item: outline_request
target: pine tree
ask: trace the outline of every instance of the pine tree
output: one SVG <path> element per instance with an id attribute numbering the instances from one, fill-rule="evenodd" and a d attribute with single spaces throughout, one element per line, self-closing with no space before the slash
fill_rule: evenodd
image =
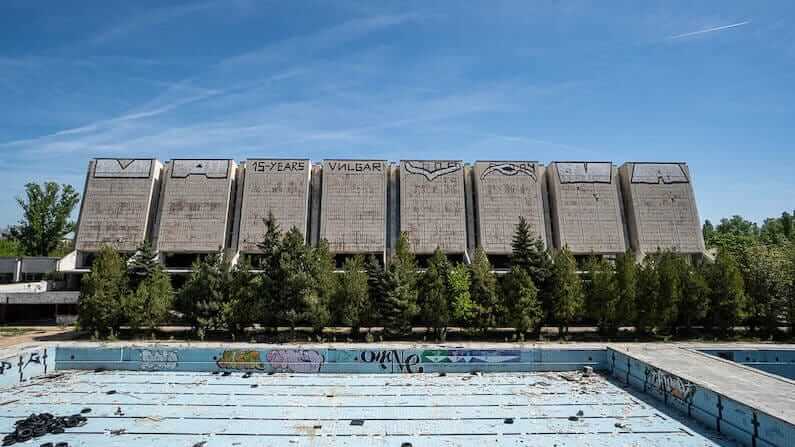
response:
<path id="1" fill-rule="evenodd" d="M 211 254 L 194 262 L 191 274 L 189 278 L 180 290 L 177 297 L 178 308 L 182 311 L 187 321 L 193 328 L 196 334 L 203 339 L 209 330 L 216 330 L 225 327 L 224 312 L 228 302 L 228 286 L 229 264 L 221 254 Z"/>
<path id="2" fill-rule="evenodd" d="M 437 340 L 443 340 L 446 336 L 446 329 L 450 322 L 449 297 L 449 290 L 447 282 L 447 275 L 450 268 L 450 264 L 441 249 L 437 247 L 433 255 L 430 259 L 425 273 L 421 276 L 419 296 L 420 311 L 424 322 L 432 329 Z"/>
<path id="3" fill-rule="evenodd" d="M 477 307 L 473 301 L 470 293 L 471 283 L 471 279 L 469 269 L 465 264 L 457 263 L 448 270 L 447 279 L 451 319 L 458 325 L 468 330 L 474 326 L 477 315 Z"/>
<path id="4" fill-rule="evenodd" d="M 387 269 L 385 284 L 385 300 L 381 311 L 386 332 L 390 335 L 407 335 L 411 330 L 414 316 L 418 313 L 417 298 L 417 266 L 416 259 L 410 248 L 407 234 L 403 232 L 396 245 L 395 252 Z"/>
<path id="5" fill-rule="evenodd" d="M 537 298 L 537 290 L 529 273 L 524 269 L 518 266 L 513 266 L 508 274 L 505 276 L 503 284 L 503 295 L 505 302 L 505 320 L 513 327 L 515 331 L 521 334 L 537 329 L 542 320 L 543 312 L 540 304 Z"/>
<path id="6" fill-rule="evenodd" d="M 485 251 L 482 247 L 478 247 L 475 251 L 472 262 L 469 267 L 471 281 L 470 284 L 470 294 L 474 307 L 474 323 L 481 330 L 485 332 L 489 327 L 493 327 L 497 324 L 496 318 L 499 313 L 497 290 L 497 281 Z"/>
<path id="7" fill-rule="evenodd" d="M 539 293 L 539 299 L 546 314 L 551 317 L 552 311 L 552 283 L 553 267 L 552 258 L 541 239 L 533 236 L 529 226 L 524 218 L 520 216 L 512 242 L 511 265 L 525 269 L 529 274 Z"/>
<path id="8" fill-rule="evenodd" d="M 682 276 L 680 280 L 681 288 L 681 299 L 678 308 L 678 324 L 684 327 L 685 334 L 690 335 L 694 323 L 704 318 L 708 309 L 710 289 L 708 284 L 702 272 L 703 267 L 699 265 L 690 265 L 686 264 L 681 272 Z"/>
<path id="9" fill-rule="evenodd" d="M 134 255 L 128 260 L 127 265 L 129 276 L 131 289 L 135 290 L 140 282 L 152 276 L 155 271 L 162 268 L 157 255 L 149 241 L 145 241 L 136 251 Z"/>
<path id="10" fill-rule="evenodd" d="M 279 324 L 284 324 L 290 327 L 292 336 L 299 324 L 311 318 L 310 310 L 320 299 L 316 292 L 312 271 L 311 260 L 312 255 L 304 240 L 304 235 L 294 227 L 285 234 L 280 252 L 280 262 L 274 279 L 275 285 L 273 305 L 274 305 Z"/>
<path id="11" fill-rule="evenodd" d="M 279 226 L 273 214 L 269 212 L 268 217 L 264 220 L 265 232 L 257 246 L 261 253 L 256 259 L 256 265 L 261 271 L 257 282 L 259 302 L 259 309 L 257 321 L 264 327 L 276 329 L 280 322 L 279 298 L 281 294 L 279 277 L 284 276 L 280 270 L 283 236 Z"/>
<path id="12" fill-rule="evenodd" d="M 555 254 L 554 261 L 553 273 L 552 277 L 554 286 L 552 296 L 552 305 L 553 315 L 559 326 L 559 331 L 562 336 L 568 332 L 568 326 L 576 320 L 582 314 L 584 303 L 584 296 L 582 287 L 582 283 L 577 273 L 576 266 L 576 261 L 566 247 Z"/>
<path id="13" fill-rule="evenodd" d="M 710 313 L 713 318 L 713 324 L 723 334 L 731 330 L 745 318 L 747 305 L 742 276 L 737 263 L 726 250 L 720 249 L 714 263 L 711 266 L 708 281 L 711 290 L 710 299 Z"/>
<path id="14" fill-rule="evenodd" d="M 147 328 L 152 331 L 165 322 L 173 305 L 174 293 L 169 275 L 158 263 L 152 271 L 143 278 L 134 290 L 124 296 L 124 306 L 126 318 L 131 329 L 135 331 L 141 328 Z"/>
<path id="15" fill-rule="evenodd" d="M 669 251 L 665 251 L 656 253 L 657 260 L 655 264 L 657 269 L 658 287 L 657 300 L 655 304 L 655 326 L 662 330 L 670 331 L 675 328 L 676 319 L 678 315 L 678 307 L 680 303 L 682 295 L 682 287 L 681 280 L 684 261 L 680 256 L 673 252 Z"/>
<path id="16" fill-rule="evenodd" d="M 615 272 L 615 283 L 617 299 L 616 307 L 617 311 L 617 321 L 621 324 L 630 325 L 634 323 L 636 318 L 637 274 L 637 265 L 633 255 L 629 250 L 625 253 L 621 254 L 616 257 Z"/>
<path id="17" fill-rule="evenodd" d="M 103 246 L 92 265 L 91 272 L 84 276 L 82 282 L 82 290 L 78 305 L 78 324 L 81 329 L 102 337 L 117 333 L 123 322 L 124 314 L 124 296 L 128 293 L 127 272 L 123 260 L 117 251 L 108 246 Z"/>
<path id="18" fill-rule="evenodd" d="M 367 273 L 367 284 L 369 300 L 372 304 L 372 308 L 367 323 L 371 326 L 376 322 L 380 322 L 384 319 L 382 312 L 386 298 L 386 273 L 382 265 L 374 255 L 368 256 L 365 268 Z"/>
<path id="19" fill-rule="evenodd" d="M 613 334 L 617 331 L 619 323 L 618 307 L 619 301 L 619 296 L 616 289 L 616 282 L 615 273 L 611 265 L 603 258 L 594 256 L 588 259 L 585 268 L 588 280 L 585 289 L 585 300 L 587 313 L 589 317 L 596 321 L 601 331 L 606 334 Z"/>
<path id="20" fill-rule="evenodd" d="M 272 212 L 269 212 L 268 217 L 264 219 L 265 229 L 265 233 L 261 241 L 257 245 L 258 249 L 262 252 L 259 258 L 259 263 L 258 267 L 263 271 L 264 275 L 272 276 L 279 267 L 280 258 L 283 235 L 279 226 Z"/>
<path id="21" fill-rule="evenodd" d="M 358 338 L 362 323 L 368 321 L 372 307 L 368 287 L 368 273 L 365 269 L 363 256 L 355 256 L 344 261 L 343 272 L 339 277 L 339 282 L 335 298 L 335 308 L 339 312 L 338 321 L 350 326 L 352 338 Z"/>
<path id="22" fill-rule="evenodd" d="M 330 251 L 328 242 L 324 239 L 321 239 L 317 246 L 310 250 L 311 257 L 310 271 L 314 287 L 314 299 L 308 302 L 309 307 L 308 312 L 308 320 L 312 326 L 316 334 L 320 334 L 323 328 L 329 324 L 331 320 L 331 313 L 330 309 L 331 303 L 336 292 L 336 288 L 338 283 L 334 273 L 335 264 L 333 256 Z"/>
<path id="23" fill-rule="evenodd" d="M 636 332 L 640 334 L 648 334 L 654 327 L 656 322 L 655 307 L 658 301 L 659 279 L 655 263 L 654 257 L 646 256 L 637 271 L 637 283 L 635 313 L 635 324 Z"/>
<path id="24" fill-rule="evenodd" d="M 228 292 L 229 296 L 224 309 L 224 316 L 226 324 L 235 336 L 243 335 L 247 327 L 251 327 L 255 323 L 261 321 L 265 303 L 258 295 L 258 291 L 261 290 L 261 276 L 253 272 L 250 258 L 246 256 L 241 256 L 237 264 L 232 268 L 229 278 Z"/>

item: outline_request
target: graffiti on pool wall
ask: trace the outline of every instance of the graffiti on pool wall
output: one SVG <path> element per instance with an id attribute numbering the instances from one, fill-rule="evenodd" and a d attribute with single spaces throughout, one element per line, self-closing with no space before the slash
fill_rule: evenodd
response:
<path id="1" fill-rule="evenodd" d="M 148 370 L 172 370 L 177 368 L 178 362 L 178 355 L 177 351 L 144 349 L 140 351 L 141 365 L 141 369 Z"/>
<path id="2" fill-rule="evenodd" d="M 646 384 L 655 388 L 665 395 L 669 395 L 686 403 L 692 403 L 696 390 L 696 386 L 692 383 L 678 376 L 672 375 L 653 367 L 647 366 L 645 370 L 645 378 Z"/>
<path id="3" fill-rule="evenodd" d="M 31 351 L 22 353 L 18 356 L 8 357 L 0 361 L 0 376 L 5 376 L 8 374 L 18 374 L 18 381 L 23 382 L 28 378 L 34 377 L 38 375 L 47 373 L 47 360 L 48 356 L 46 348 L 40 351 Z"/>
<path id="4" fill-rule="evenodd" d="M 267 352 L 267 360 L 275 371 L 282 372 L 305 373 L 314 373 L 319 372 L 323 365 L 324 361 L 324 356 L 317 351 L 311 350 L 275 350 Z"/>
<path id="5" fill-rule="evenodd" d="M 8 371 L 12 368 L 13 364 L 9 362 L 4 360 L 0 362 L 0 375 L 5 375 L 6 371 Z"/>
<path id="6" fill-rule="evenodd" d="M 408 373 L 423 372 L 423 367 L 416 367 L 420 362 L 420 355 L 412 351 L 392 350 L 383 350 L 379 351 L 361 351 L 355 360 L 370 364 L 378 364 L 382 370 L 390 369 L 390 372 L 399 372 Z"/>
<path id="7" fill-rule="evenodd" d="M 521 354 L 519 350 L 427 350 L 422 352 L 422 363 L 513 363 L 520 362 Z"/>
<path id="8" fill-rule="evenodd" d="M 249 350 L 228 350 L 223 352 L 217 361 L 217 366 L 223 369 L 246 370 L 264 370 L 265 368 L 260 357 L 260 352 Z"/>

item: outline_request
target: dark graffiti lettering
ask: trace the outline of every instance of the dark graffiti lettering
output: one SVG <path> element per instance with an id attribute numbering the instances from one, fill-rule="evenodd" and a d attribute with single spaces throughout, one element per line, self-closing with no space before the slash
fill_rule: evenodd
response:
<path id="1" fill-rule="evenodd" d="M 379 364 L 382 369 L 390 369 L 391 372 L 397 372 L 408 373 L 423 372 L 423 367 L 415 368 L 420 362 L 420 356 L 416 353 L 397 350 L 390 350 L 388 351 L 362 351 L 357 358 L 357 360 L 366 363 L 370 363 Z"/>
<path id="2" fill-rule="evenodd" d="M 382 172 L 383 166 L 383 162 L 373 161 L 374 162 L 364 161 L 338 161 L 327 163 L 328 168 L 332 171 L 361 172 Z"/>
<path id="3" fill-rule="evenodd" d="M 3 362 L 0 362 L 0 375 L 4 375 L 6 371 L 10 370 L 11 369 L 13 365 L 9 362 L 5 361 L 1 361 Z"/>
<path id="4" fill-rule="evenodd" d="M 305 170 L 306 166 L 306 161 L 273 160 L 255 160 L 247 162 L 255 172 L 300 172 Z"/>
<path id="5" fill-rule="evenodd" d="M 659 392 L 665 395 L 669 395 L 686 403 L 692 403 L 694 397 L 696 392 L 696 386 L 692 383 L 680 377 L 672 375 L 653 367 L 646 367 L 645 372 L 645 380 L 647 385 L 655 388 Z"/>

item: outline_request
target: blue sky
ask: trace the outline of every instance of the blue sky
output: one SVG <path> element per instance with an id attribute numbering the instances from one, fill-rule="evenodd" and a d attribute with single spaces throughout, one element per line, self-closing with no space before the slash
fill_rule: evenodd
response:
<path id="1" fill-rule="evenodd" d="M 196 2 L 107 1 L 51 2 L 4 0 L 0 9 L 0 226 L 17 222 L 19 215 L 14 199 L 26 182 L 52 179 L 82 188 L 88 159 L 99 156 L 176 158 L 195 157 L 300 156 L 318 160 L 335 157 L 492 159 L 654 161 L 688 161 L 693 175 L 701 216 L 712 220 L 737 213 L 757 221 L 795 206 L 795 2 L 733 1 L 677 2 L 397 1 L 393 2 L 208 0 Z"/>

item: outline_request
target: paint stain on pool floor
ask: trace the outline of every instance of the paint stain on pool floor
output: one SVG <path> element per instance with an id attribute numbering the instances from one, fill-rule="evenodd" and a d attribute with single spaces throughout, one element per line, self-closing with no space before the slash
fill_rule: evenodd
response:
<path id="1" fill-rule="evenodd" d="M 62 434 L 48 434 L 20 445 L 68 442 L 70 446 L 176 446 L 195 447 L 236 446 L 481 446 L 485 445 L 516 446 L 727 446 L 736 445 L 714 433 L 671 416 L 602 376 L 567 373 L 446 374 L 378 375 L 358 374 L 335 375 L 243 374 L 224 375 L 202 372 L 65 371 L 3 391 L 0 401 L 0 432 L 3 436 L 14 431 L 14 422 L 34 414 L 49 413 L 57 417 L 83 413 L 87 420 L 85 425 L 69 428 Z"/>

